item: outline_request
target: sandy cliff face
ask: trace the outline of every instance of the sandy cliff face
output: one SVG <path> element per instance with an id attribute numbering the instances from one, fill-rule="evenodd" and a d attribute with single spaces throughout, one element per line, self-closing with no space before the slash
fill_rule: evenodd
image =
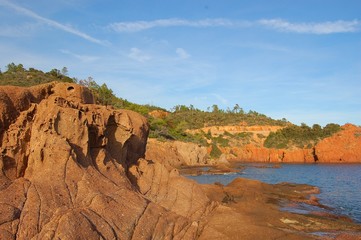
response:
<path id="1" fill-rule="evenodd" d="M 217 126 L 205 127 L 200 129 L 192 130 L 188 130 L 188 132 L 193 134 L 202 131 L 206 133 L 209 132 L 214 136 L 218 136 L 225 133 L 226 132 L 233 134 L 235 134 L 243 132 L 250 132 L 254 134 L 264 134 L 264 136 L 268 136 L 270 132 L 274 132 L 278 130 L 284 128 L 280 126 L 257 126 L 259 125 L 251 126 L 241 125 L 237 125 L 235 126 Z"/>
<path id="2" fill-rule="evenodd" d="M 175 197 L 171 200 L 180 201 L 177 208 L 185 208 L 181 210 L 170 211 L 170 205 L 151 196 L 147 197 L 136 189 L 144 190 L 144 184 L 137 185 L 139 174 L 131 177 L 133 182 L 129 181 L 128 171 L 145 153 L 148 125 L 145 118 L 131 111 L 107 109 L 103 106 L 93 105 L 93 98 L 88 90 L 78 85 L 58 83 L 29 88 L 5 87 L 0 90 L 1 133 L 0 180 L 0 239 L 131 239 L 194 238 L 199 227 L 184 213 L 188 211 L 193 200 L 189 199 L 187 205 L 183 206 L 180 198 Z M 192 206 L 192 211 L 197 213 L 198 218 L 206 210 L 209 200 L 204 197 L 202 208 Z M 186 184 L 189 180 L 180 178 L 176 181 L 180 184 Z M 157 171 L 160 166 L 149 168 Z M 168 175 L 161 180 L 167 181 Z M 187 194 L 183 194 L 183 198 L 187 198 Z M 145 182 L 144 177 L 139 180 Z M 174 175 L 172 179 L 177 179 Z"/>

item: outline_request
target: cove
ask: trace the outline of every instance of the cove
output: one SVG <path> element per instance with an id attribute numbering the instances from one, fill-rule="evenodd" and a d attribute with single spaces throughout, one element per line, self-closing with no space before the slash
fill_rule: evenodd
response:
<path id="1" fill-rule="evenodd" d="M 320 199 L 320 203 L 329 207 L 334 214 L 341 215 L 345 215 L 351 218 L 357 223 L 361 223 L 361 164 L 279 164 L 275 165 L 271 164 L 253 163 L 240 163 L 236 166 L 242 169 L 240 172 L 231 174 L 215 175 L 204 174 L 196 176 L 186 176 L 202 184 L 211 184 L 217 182 L 226 185 L 236 178 L 240 177 L 257 180 L 268 183 L 273 184 L 284 182 L 313 185 L 319 187 L 321 192 L 316 196 Z"/>

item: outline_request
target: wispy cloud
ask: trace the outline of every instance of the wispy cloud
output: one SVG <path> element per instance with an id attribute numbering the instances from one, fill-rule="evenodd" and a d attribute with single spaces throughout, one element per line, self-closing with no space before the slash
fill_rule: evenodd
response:
<path id="1" fill-rule="evenodd" d="M 91 62 L 95 61 L 99 59 L 99 57 L 87 55 L 82 55 L 74 53 L 68 50 L 63 50 L 63 49 L 59 51 L 65 54 L 69 55 L 77 59 L 82 61 L 83 62 Z"/>
<path id="2" fill-rule="evenodd" d="M 306 22 L 302 23 L 292 22 L 280 19 L 264 19 L 252 21 L 242 20 L 233 20 L 221 18 L 212 19 L 192 20 L 173 18 L 168 19 L 161 19 L 149 21 L 119 22 L 113 23 L 108 25 L 108 28 L 116 32 L 135 32 L 142 31 L 153 28 L 168 27 L 193 27 L 197 28 L 218 27 L 246 28 L 253 27 L 264 27 L 276 30 L 277 31 L 298 33 L 317 34 L 326 34 L 343 33 L 356 32 L 361 30 L 361 21 L 356 20 L 348 21 L 343 20 L 322 22 Z"/>
<path id="3" fill-rule="evenodd" d="M 87 34 L 80 31 L 70 26 L 65 25 L 53 20 L 43 17 L 32 11 L 12 3 L 6 0 L 0 0 L 0 6 L 4 6 L 13 10 L 23 15 L 30 17 L 50 26 L 61 30 L 72 34 L 80 37 L 88 41 L 98 44 L 103 45 L 107 45 L 107 43 L 106 42 L 92 37 Z"/>
<path id="4" fill-rule="evenodd" d="M 232 21 L 225 19 L 216 19 L 190 20 L 174 18 L 168 19 L 162 19 L 150 21 L 146 21 L 124 22 L 111 23 L 108 27 L 113 30 L 119 32 L 134 32 L 160 27 L 179 27 L 183 26 L 192 27 L 204 27 L 231 26 L 234 24 Z"/>
<path id="5" fill-rule="evenodd" d="M 187 52 L 182 48 L 178 48 L 177 47 L 176 52 L 179 58 L 184 59 L 186 59 L 190 57 L 190 54 Z"/>
<path id="6" fill-rule="evenodd" d="M 28 23 L 24 23 L 26 24 L 16 26 L 2 25 L 0 27 L 1 31 L 0 32 L 0 36 L 7 37 L 19 37 L 28 36 L 30 32 L 31 32 L 38 28 L 39 24 Z"/>
<path id="7" fill-rule="evenodd" d="M 131 48 L 130 50 L 130 54 L 129 52 L 128 57 L 134 60 L 141 62 L 145 62 L 151 59 L 151 57 L 150 56 L 145 54 L 144 52 L 137 48 Z"/>
<path id="8" fill-rule="evenodd" d="M 264 26 L 281 31 L 290 32 L 300 33 L 317 34 L 330 34 L 337 33 L 356 32 L 361 29 L 361 22 L 356 20 L 350 21 L 344 21 L 340 20 L 331 22 L 331 21 L 326 22 L 314 23 L 293 23 L 280 19 L 265 19 L 263 20 L 259 20 L 258 23 Z"/>

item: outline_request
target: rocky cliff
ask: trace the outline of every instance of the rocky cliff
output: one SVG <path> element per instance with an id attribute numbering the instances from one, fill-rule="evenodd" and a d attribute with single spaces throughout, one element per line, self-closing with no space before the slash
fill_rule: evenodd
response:
<path id="1" fill-rule="evenodd" d="M 223 147 L 219 147 L 224 155 L 219 159 L 213 159 L 208 155 L 211 150 L 211 146 L 207 148 L 192 143 L 166 142 L 160 142 L 156 140 L 149 141 L 146 154 L 152 158 L 162 162 L 167 162 L 171 164 L 175 167 L 182 165 L 217 165 L 219 160 L 226 159 L 230 161 L 267 162 L 279 163 L 283 162 L 288 163 L 312 163 L 316 162 L 323 163 L 361 163 L 361 128 L 351 124 L 347 124 L 343 126 L 341 131 L 318 142 L 313 148 L 305 149 L 300 148 L 286 149 L 282 149 L 266 148 L 262 146 L 266 135 L 267 137 L 271 131 L 276 131 L 280 127 L 256 126 L 236 126 L 210 127 L 202 129 L 212 132 L 212 136 L 216 136 L 222 135 L 226 132 L 233 134 L 246 133 L 253 134 L 244 145 L 245 141 L 241 139 L 239 143 L 233 142 L 233 146 Z M 183 150 L 188 148 L 188 152 Z M 197 132 L 197 130 L 193 130 L 192 132 Z M 256 135 L 261 134 L 261 137 Z"/>
<path id="2" fill-rule="evenodd" d="M 182 197 L 164 197 L 168 190 L 164 188 L 154 196 L 155 186 L 147 195 L 144 190 L 157 183 L 144 184 L 144 175 L 149 176 L 149 172 L 166 171 L 159 166 L 150 168 L 146 171 L 141 164 L 137 167 L 138 159 L 144 157 L 148 132 L 148 125 L 145 118 L 131 111 L 107 109 L 107 107 L 94 105 L 92 96 L 87 89 L 75 84 L 53 83 L 30 88 L 4 87 L 0 89 L 0 137 L 0 239 L 147 239 L 182 238 L 191 239 L 195 237 L 199 228 L 193 221 L 211 210 L 213 205 L 208 198 L 200 192 L 199 205 L 193 204 L 195 193 L 183 192 Z M 190 181 L 173 174 L 161 177 L 161 182 L 171 178 L 179 184 L 195 185 Z M 135 167 L 146 173 L 135 174 Z M 182 202 L 187 199 L 186 206 Z M 178 202 L 176 206 L 170 202 Z"/>
<path id="3" fill-rule="evenodd" d="M 257 147 L 251 144 L 249 144 L 241 148 L 225 148 L 223 152 L 227 153 L 230 159 L 240 159 L 245 161 L 264 162 L 279 162 L 312 163 L 316 162 L 321 163 L 361 163 L 361 128 L 351 124 L 347 124 L 342 126 L 342 130 L 331 136 L 324 139 L 319 142 L 312 149 L 302 149 L 298 148 L 290 149 L 273 149 L 261 147 Z"/>

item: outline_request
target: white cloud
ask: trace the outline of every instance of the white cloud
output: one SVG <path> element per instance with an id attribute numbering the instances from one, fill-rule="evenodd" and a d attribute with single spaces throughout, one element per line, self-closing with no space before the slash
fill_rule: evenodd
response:
<path id="1" fill-rule="evenodd" d="M 182 59 L 186 59 L 190 57 L 190 54 L 186 52 L 183 48 L 178 48 L 177 47 L 176 52 L 179 58 L 180 57 Z"/>
<path id="2" fill-rule="evenodd" d="M 135 32 L 153 28 L 160 27 L 178 27 L 182 26 L 195 27 L 210 27 L 231 26 L 234 24 L 232 21 L 225 19 L 209 19 L 197 20 L 193 21 L 184 19 L 171 18 L 169 19 L 162 19 L 150 21 L 123 22 L 113 23 L 108 26 L 111 29 L 117 32 Z"/>
<path id="3" fill-rule="evenodd" d="M 318 34 L 330 34 L 337 33 L 356 32 L 361 29 L 361 22 L 356 20 L 350 21 L 344 21 L 340 20 L 331 22 L 331 21 L 326 22 L 314 23 L 293 23 L 280 19 L 265 19 L 257 21 L 259 24 L 270 28 L 282 31 L 299 33 Z"/>
<path id="4" fill-rule="evenodd" d="M 107 43 L 101 40 L 92 37 L 70 26 L 67 26 L 55 21 L 41 16 L 32 11 L 12 3 L 6 0 L 0 0 L 0 5 L 10 8 L 21 14 L 32 18 L 37 20 L 50 26 L 64 31 L 80 37 L 88 41 L 99 44 L 103 45 L 107 45 Z"/>
<path id="5" fill-rule="evenodd" d="M 132 59 L 140 62 L 144 62 L 149 60 L 152 58 L 144 53 L 144 52 L 137 48 L 131 48 L 130 50 L 130 54 L 129 52 L 128 57 Z"/>
<path id="6" fill-rule="evenodd" d="M 87 55 L 82 55 L 71 52 L 67 50 L 59 50 L 63 53 L 71 56 L 82 61 L 83 62 L 93 62 L 99 59 L 99 57 Z"/>
<path id="7" fill-rule="evenodd" d="M 166 27 L 195 27 L 199 28 L 214 27 L 226 27 L 241 28 L 262 26 L 279 31 L 314 34 L 330 34 L 339 33 L 356 32 L 361 30 L 361 22 L 357 20 L 350 21 L 338 20 L 338 21 L 294 23 L 280 19 L 264 19 L 253 21 L 224 19 L 222 18 L 210 19 L 192 20 L 173 18 L 168 19 L 161 19 L 150 21 L 120 22 L 109 24 L 108 28 L 116 32 L 137 32 L 153 28 Z"/>

